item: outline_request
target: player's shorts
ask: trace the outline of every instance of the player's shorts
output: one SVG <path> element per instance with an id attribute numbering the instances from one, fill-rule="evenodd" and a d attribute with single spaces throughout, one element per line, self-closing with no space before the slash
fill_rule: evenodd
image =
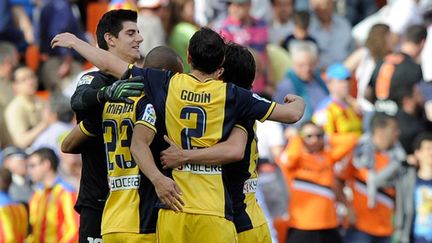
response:
<path id="1" fill-rule="evenodd" d="M 108 234 L 104 234 L 102 237 L 104 243 L 156 243 L 156 234 L 154 233 L 147 234 L 127 233 L 110 233 Z"/>
<path id="2" fill-rule="evenodd" d="M 237 235 L 233 222 L 221 217 L 209 215 L 182 213 L 176 213 L 171 210 L 160 209 L 158 217 L 156 233 L 159 243 L 199 243 L 203 242 L 222 243 L 237 243 Z"/>
<path id="3" fill-rule="evenodd" d="M 101 227 L 102 211 L 87 207 L 82 207 L 80 214 L 79 237 L 79 243 L 102 243 L 101 231 Z"/>
<path id="4" fill-rule="evenodd" d="M 272 240 L 269 228 L 267 224 L 267 223 L 252 229 L 244 231 L 238 234 L 238 243 L 258 243 L 256 242 L 263 243 L 272 243 Z"/>

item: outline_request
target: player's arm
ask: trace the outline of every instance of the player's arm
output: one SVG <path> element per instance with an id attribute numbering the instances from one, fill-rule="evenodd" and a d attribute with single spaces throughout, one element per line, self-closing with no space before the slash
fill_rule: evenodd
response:
<path id="1" fill-rule="evenodd" d="M 177 212 L 181 211 L 184 203 L 180 196 L 181 192 L 175 182 L 161 173 L 155 164 L 153 156 L 149 146 L 153 140 L 155 133 L 153 130 L 146 126 L 141 124 L 137 124 L 134 129 L 132 137 L 132 141 L 130 149 L 134 159 L 143 173 L 151 182 L 154 186 L 157 194 L 161 201 L 167 206 L 168 206 Z"/>
<path id="2" fill-rule="evenodd" d="M 67 153 L 77 154 L 82 152 L 81 149 L 85 143 L 85 142 L 102 133 L 101 119 L 95 120 L 97 119 L 85 119 L 78 124 L 78 125 L 74 127 L 72 131 L 66 136 L 61 145 L 62 152 Z"/>
<path id="3" fill-rule="evenodd" d="M 168 168 L 176 168 L 186 163 L 190 163 L 212 165 L 221 165 L 239 161 L 243 159 L 247 140 L 247 133 L 244 128 L 234 127 L 228 139 L 213 146 L 201 149 L 184 150 L 179 147 L 165 135 L 164 137 L 165 141 L 170 144 L 169 148 L 161 152 L 161 161 L 165 169 Z"/>
<path id="4" fill-rule="evenodd" d="M 105 50 L 92 46 L 88 43 L 78 38 L 74 35 L 70 33 L 62 33 L 55 36 L 51 42 L 52 48 L 61 47 L 72 48 L 97 67 L 102 71 L 110 74 L 118 78 L 120 78 L 124 72 L 128 69 L 128 63 L 124 62 L 124 61 Z"/>
<path id="5" fill-rule="evenodd" d="M 299 96 L 289 94 L 285 96 L 284 100 L 285 104 L 276 104 L 273 111 L 269 116 L 268 119 L 271 120 L 280 122 L 285 123 L 294 123 L 300 120 L 302 117 L 304 113 L 305 107 L 305 103 L 303 99 Z"/>

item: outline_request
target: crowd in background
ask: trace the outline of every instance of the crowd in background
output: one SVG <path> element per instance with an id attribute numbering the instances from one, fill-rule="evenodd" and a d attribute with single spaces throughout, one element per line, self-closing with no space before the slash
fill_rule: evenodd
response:
<path id="1" fill-rule="evenodd" d="M 1 0 L 0 5 L 0 144 L 1 157 L 0 182 L 0 216 L 7 197 L 29 206 L 30 224 L 35 225 L 50 212 L 41 207 L 50 203 L 42 200 L 45 188 L 37 186 L 61 179 L 63 187 L 58 189 L 58 206 L 65 209 L 63 219 L 69 226 L 62 234 L 75 239 L 77 216 L 72 207 L 80 181 L 81 159 L 79 155 L 61 153 L 60 142 L 74 126 L 75 119 L 69 100 L 80 77 L 92 67 L 77 52 L 63 48 L 50 49 L 50 41 L 58 33 L 69 32 L 95 45 L 95 35 L 88 28 L 90 5 L 104 6 L 106 10 L 118 8 L 134 9 L 138 12 L 138 27 L 144 40 L 140 46 L 142 58 L 155 46 L 170 45 L 183 59 L 185 72 L 189 71 L 187 49 L 190 37 L 202 26 L 209 26 L 219 32 L 225 40 L 247 46 L 255 57 L 257 72 L 252 91 L 280 103 L 288 93 L 302 96 L 306 103 L 305 115 L 298 123 L 287 126 L 268 121 L 257 125 L 259 153 L 260 191 L 263 195 L 262 204 L 268 208 L 268 220 L 274 227 L 274 239 L 300 242 L 305 232 L 320 235 L 342 234 L 347 242 L 390 242 L 391 237 L 397 242 L 432 242 L 432 103 L 432 0 L 153 0 L 76 1 L 72 0 Z M 32 65 L 35 57 L 30 51 L 36 49 L 36 65 Z"/>

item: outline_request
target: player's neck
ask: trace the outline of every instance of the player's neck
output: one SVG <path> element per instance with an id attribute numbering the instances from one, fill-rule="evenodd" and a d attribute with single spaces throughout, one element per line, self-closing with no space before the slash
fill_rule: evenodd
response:
<path id="1" fill-rule="evenodd" d="M 198 70 L 194 69 L 190 71 L 190 74 L 194 76 L 196 78 L 201 82 L 205 82 L 209 80 L 210 79 L 216 79 L 218 78 L 214 76 L 216 76 L 215 73 L 207 74 Z"/>

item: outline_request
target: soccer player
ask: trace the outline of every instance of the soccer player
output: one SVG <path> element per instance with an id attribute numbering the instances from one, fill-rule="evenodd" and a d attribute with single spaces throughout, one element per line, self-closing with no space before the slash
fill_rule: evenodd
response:
<path id="1" fill-rule="evenodd" d="M 29 156 L 28 163 L 30 178 L 38 185 L 33 195 L 30 200 L 29 204 L 31 231 L 30 242 L 78 242 L 78 226 L 79 218 L 78 214 L 74 212 L 73 205 L 77 199 L 77 195 L 72 186 L 66 183 L 57 176 L 57 169 L 60 161 L 54 151 L 48 148 L 42 148 L 35 151 Z"/>
<path id="2" fill-rule="evenodd" d="M 257 144 L 255 130 L 255 121 L 247 121 L 242 123 L 243 127 L 235 127 L 226 141 L 217 144 L 209 148 L 194 150 L 182 150 L 174 143 L 165 136 L 166 141 L 170 144 L 169 148 L 161 153 L 161 160 L 165 168 L 170 168 L 174 169 L 187 163 L 209 164 L 218 163 L 225 163 L 236 162 L 222 167 L 227 173 L 227 187 L 233 202 L 234 217 L 233 221 L 236 227 L 239 243 L 254 242 L 259 242 L 263 243 L 272 241 L 269 229 L 263 212 L 257 201 L 255 194 L 257 185 L 257 178 L 256 165 L 258 157 Z M 254 58 L 248 49 L 240 45 L 234 43 L 230 43 L 226 46 L 223 79 L 226 82 L 230 82 L 246 89 L 251 89 L 255 76 L 255 63 Z M 232 160 L 238 154 L 244 155 L 243 159 Z M 236 152 L 236 150 L 241 150 L 241 152 Z"/>
<path id="3" fill-rule="evenodd" d="M 223 72 L 223 65 L 225 44 L 220 36 L 215 32 L 207 28 L 203 28 L 191 38 L 189 49 L 189 56 L 188 61 L 193 66 L 190 74 L 173 74 L 168 72 L 132 67 L 132 76 L 143 76 L 146 94 L 155 106 L 156 114 L 161 117 L 168 135 L 177 144 L 181 144 L 183 148 L 190 149 L 194 147 L 207 147 L 226 139 L 239 118 L 246 120 L 266 120 L 269 116 L 273 119 L 284 122 L 294 122 L 300 119 L 304 110 L 304 103 L 301 98 L 294 96 L 287 96 L 288 104 L 278 105 L 263 99 L 255 94 L 231 84 L 224 83 L 218 79 Z M 162 242 L 177 241 L 181 242 L 206 241 L 210 237 L 216 242 L 236 242 L 236 234 L 234 226 L 230 221 L 232 217 L 232 204 L 227 189 L 224 185 L 221 167 L 189 164 L 168 173 L 177 182 L 182 192 L 182 200 L 186 203 L 181 213 L 175 213 L 171 210 L 161 209 L 159 213 L 158 224 L 158 240 Z M 53 39 L 52 46 L 72 47 L 99 67 L 119 77 L 127 68 L 128 64 L 103 51 L 86 44 L 71 34 L 65 33 L 59 35 Z M 220 232 L 216 236 L 213 232 L 214 227 L 219 228 Z"/>
<path id="4" fill-rule="evenodd" d="M 101 242 L 101 223 L 102 213 L 109 190 L 106 174 L 107 169 L 105 151 L 102 136 L 97 136 L 96 138 L 88 141 L 76 151 L 72 151 L 67 148 L 67 143 L 63 145 L 63 152 L 81 152 L 83 161 L 79 195 L 75 208 L 80 215 L 80 242 Z M 143 40 L 139 34 L 136 23 L 137 17 L 137 13 L 129 10 L 113 10 L 104 14 L 98 24 L 96 32 L 99 47 L 108 51 L 122 60 L 129 63 L 133 63 L 140 58 L 139 49 L 139 45 Z M 115 83 L 116 78 L 104 72 L 97 71 L 95 72 L 90 72 L 81 77 L 76 90 L 71 99 L 71 105 L 76 114 L 79 126 L 73 130 L 83 129 L 83 132 L 88 133 L 84 128 L 81 123 L 84 119 L 101 120 L 103 105 L 107 99 L 121 99 L 120 95 L 130 96 L 131 92 L 124 92 L 129 90 L 125 89 L 125 83 Z M 73 140 L 75 137 L 69 137 Z"/>
<path id="5" fill-rule="evenodd" d="M 28 224 L 28 216 L 26 208 L 23 204 L 15 203 L 8 194 L 8 189 L 12 182 L 12 176 L 10 172 L 4 167 L 0 167 L 0 242 L 24 242 L 25 237 L 27 236 Z"/>
<path id="6" fill-rule="evenodd" d="M 178 200 L 174 199 L 173 203 L 180 203 L 179 191 L 173 180 L 163 175 L 157 167 L 153 159 L 153 154 L 158 160 L 160 151 L 157 143 L 151 144 L 157 130 L 156 123 L 156 115 L 152 105 L 144 95 L 139 97 L 130 97 L 135 102 L 131 104 L 115 102 L 105 102 L 102 118 L 102 127 L 100 128 L 100 122 L 86 119 L 82 122 L 82 127 L 91 134 L 85 134 L 80 130 L 74 130 L 70 140 L 65 142 L 69 144 L 69 149 L 73 150 L 91 137 L 103 133 L 108 161 L 108 172 L 110 191 L 103 211 L 101 231 L 103 242 L 116 242 L 120 241 L 135 242 L 156 242 L 156 223 L 158 211 L 156 207 L 158 194 L 163 200 L 168 196 L 174 195 Z M 151 50 L 146 57 L 144 66 L 154 68 L 168 70 L 175 72 L 183 72 L 183 67 L 180 57 L 171 49 L 161 45 Z M 145 143 L 140 145 L 138 149 L 142 152 L 143 157 L 136 161 L 131 156 L 130 147 L 132 134 L 134 130 L 139 130 Z M 143 176 L 139 169 L 143 167 L 145 163 L 149 163 L 145 166 L 152 168 L 152 172 Z M 172 209 L 180 210 L 181 203 Z M 157 193 L 152 185 L 156 186 Z M 150 152 L 150 143 L 152 148 Z"/>

